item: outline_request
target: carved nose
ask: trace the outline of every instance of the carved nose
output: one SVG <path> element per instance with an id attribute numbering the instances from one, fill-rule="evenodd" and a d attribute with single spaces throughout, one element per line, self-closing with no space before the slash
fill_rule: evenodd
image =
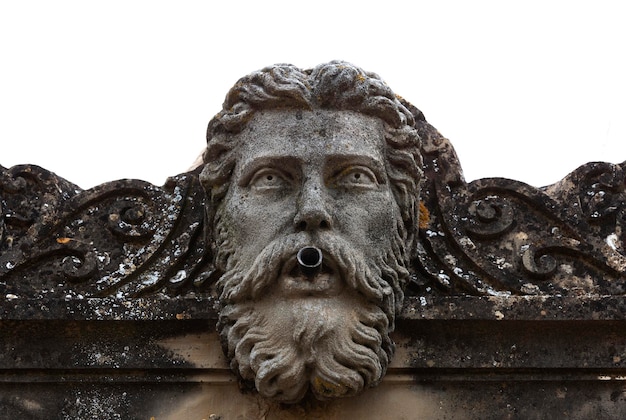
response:
<path id="1" fill-rule="evenodd" d="M 320 229 L 329 229 L 331 226 L 331 218 L 325 210 L 321 209 L 308 209 L 307 211 L 301 212 L 297 215 L 294 221 L 295 226 L 298 231 L 312 231 Z"/>
<path id="2" fill-rule="evenodd" d="M 319 188 L 315 188 L 303 192 L 299 202 L 298 211 L 294 219 L 294 224 L 297 231 L 310 231 L 330 229 L 332 226 L 331 217 L 326 208 L 324 199 Z"/>

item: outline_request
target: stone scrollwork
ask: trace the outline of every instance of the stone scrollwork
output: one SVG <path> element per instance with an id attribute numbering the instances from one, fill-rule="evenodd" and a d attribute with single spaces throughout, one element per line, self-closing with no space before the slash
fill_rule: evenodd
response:
<path id="1" fill-rule="evenodd" d="M 382 381 L 396 348 L 390 336 L 408 301 L 439 296 L 623 295 L 626 290 L 626 164 L 592 163 L 581 166 L 558 183 L 539 189 L 514 180 L 491 178 L 466 183 L 453 147 L 414 106 L 394 94 L 378 76 L 344 62 L 331 62 L 306 71 L 286 64 L 268 67 L 242 78 L 227 95 L 223 110 L 208 124 L 207 147 L 200 167 L 169 179 L 161 188 L 139 180 L 120 180 L 85 190 L 33 164 L 0 169 L 0 297 L 7 299 L 131 299 L 149 296 L 192 297 L 204 304 L 215 297 L 220 311 L 217 326 L 229 365 L 243 385 L 274 401 L 296 403 L 308 398 L 323 400 L 356 395 Z"/>
<path id="2" fill-rule="evenodd" d="M 421 236 L 427 252 L 420 260 L 420 266 L 426 267 L 432 284 L 443 290 L 450 289 L 475 294 L 509 293 L 514 294 L 563 294 L 574 293 L 621 294 L 625 285 L 622 223 L 625 205 L 623 165 L 591 163 L 581 167 L 559 183 L 540 189 L 515 181 L 495 178 L 452 186 L 441 183 L 440 179 L 428 177 L 424 197 L 431 219 L 427 229 L 422 229 Z M 442 273 L 445 273 L 446 287 L 440 287 Z M 438 269 L 433 267 L 432 261 L 439 261 Z M 599 279 L 590 283 L 589 278 Z"/>
<path id="3" fill-rule="evenodd" d="M 36 296 L 78 296 L 83 297 L 114 296 L 137 296 L 166 288 L 172 279 L 178 279 L 177 289 L 184 288 L 182 283 L 193 289 L 189 279 L 207 267 L 202 229 L 203 201 L 197 202 L 199 185 L 192 173 L 172 178 L 165 187 L 160 188 L 141 181 L 125 180 L 113 182 L 85 191 L 34 165 L 7 169 L 2 168 L 3 181 L 1 187 L 4 230 L 2 241 L 1 287 L 4 295 L 29 297 Z M 14 188 L 26 182 L 33 184 L 35 190 Z M 191 256 L 202 253 L 201 258 Z"/>
<path id="4" fill-rule="evenodd" d="M 482 239 L 497 238 L 512 228 L 515 220 L 513 208 L 509 203 L 496 196 L 488 196 L 481 199 L 475 200 L 470 204 L 469 211 L 470 217 L 468 221 L 467 231 L 471 236 Z"/>

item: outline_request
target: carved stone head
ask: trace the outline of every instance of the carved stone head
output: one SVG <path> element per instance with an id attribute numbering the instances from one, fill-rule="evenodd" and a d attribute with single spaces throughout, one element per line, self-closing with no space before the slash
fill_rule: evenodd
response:
<path id="1" fill-rule="evenodd" d="M 290 65 L 271 66 L 240 79 L 228 93 L 222 110 L 209 124 L 201 181 L 209 199 L 207 210 L 208 231 L 220 277 L 217 285 L 222 305 L 218 327 L 230 366 L 246 385 L 257 389 L 262 396 L 286 403 L 296 403 L 309 394 L 320 400 L 353 395 L 380 383 L 395 349 L 389 334 L 394 329 L 395 314 L 401 308 L 410 259 L 414 256 L 418 220 L 420 183 L 422 176 L 419 138 L 410 106 L 394 94 L 378 76 L 344 62 L 331 62 L 306 71 Z"/>

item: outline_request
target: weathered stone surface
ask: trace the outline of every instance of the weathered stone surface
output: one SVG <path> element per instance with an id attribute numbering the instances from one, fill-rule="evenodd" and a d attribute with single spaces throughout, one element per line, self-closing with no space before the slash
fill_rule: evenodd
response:
<path id="1" fill-rule="evenodd" d="M 351 415 L 367 418 L 387 418 L 391 412 L 394 418 L 562 418 L 622 418 L 626 411 L 623 377 L 626 345 L 622 321 L 487 321 L 411 320 L 401 321 L 393 337 L 397 344 L 397 354 L 380 386 L 353 398 L 291 406 L 273 403 L 254 393 L 241 393 L 222 353 L 214 326 L 203 320 L 171 320 L 167 321 L 1 321 L 0 328 L 3 338 L 0 350 L 0 367 L 3 373 L 0 385 L 0 414 L 7 418 L 60 418 L 187 419 L 220 418 L 344 418 Z"/>
<path id="2" fill-rule="evenodd" d="M 7 170 L 2 167 L 2 207 L 3 211 L 0 273 L 2 294 L 9 300 L 17 298 L 59 298 L 107 296 L 138 296 L 168 289 L 178 291 L 199 288 L 210 273 L 203 271 L 208 264 L 202 233 L 204 201 L 198 190 L 197 174 L 191 173 L 174 177 L 162 188 L 136 180 L 122 180 L 109 183 L 84 191 L 51 173 L 35 166 L 20 166 Z"/>
<path id="3" fill-rule="evenodd" d="M 141 418 L 303 418 L 387 417 L 391 411 L 396 418 L 621 418 L 626 414 L 624 401 L 626 249 L 626 164 L 588 163 L 553 185 L 539 189 L 516 181 L 497 178 L 466 182 L 451 144 L 427 122 L 420 111 L 391 92 L 376 76 L 342 62 L 304 71 L 288 65 L 268 68 L 242 79 L 227 96 L 224 109 L 210 124 L 204 166 L 171 178 L 162 188 L 137 180 L 114 181 L 86 191 L 44 169 L 29 164 L 0 171 L 0 416 L 13 418 Z M 265 317 L 253 334 L 268 336 L 266 343 L 247 344 L 238 323 L 244 316 Z M 360 333 L 348 332 L 351 341 L 341 341 L 345 326 L 356 313 L 367 320 Z M 264 254 L 267 245 L 284 238 L 286 254 Z M 392 253 L 396 258 L 395 270 L 379 269 Z M 355 248 L 357 257 L 342 255 L 343 249 Z M 258 348 L 276 346 L 261 358 Z M 315 350 L 329 333 L 328 346 Z M 357 277 L 361 266 L 369 274 Z"/>

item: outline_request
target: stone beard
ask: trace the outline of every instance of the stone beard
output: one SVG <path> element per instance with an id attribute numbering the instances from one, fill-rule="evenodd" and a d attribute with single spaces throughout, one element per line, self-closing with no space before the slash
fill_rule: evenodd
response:
<path id="1" fill-rule="evenodd" d="M 318 400 L 357 395 L 364 389 L 377 385 L 384 376 L 395 347 L 389 335 L 394 327 L 395 310 L 403 298 L 402 291 L 391 287 L 400 283 L 409 275 L 404 265 L 406 251 L 398 229 L 394 229 L 395 234 L 389 247 L 374 258 L 367 258 L 348 242 L 333 232 L 296 233 L 274 240 L 260 253 L 251 266 L 246 266 L 238 256 L 238 250 L 229 245 L 227 229 L 219 211 L 215 223 L 218 242 L 217 265 L 224 273 L 218 284 L 224 306 L 221 312 L 218 327 L 223 346 L 232 368 L 250 388 L 255 387 L 262 396 L 285 403 L 297 403 L 310 391 Z M 298 250 L 311 245 L 322 250 L 324 263 L 314 282 L 307 282 L 299 272 L 296 257 Z"/>

